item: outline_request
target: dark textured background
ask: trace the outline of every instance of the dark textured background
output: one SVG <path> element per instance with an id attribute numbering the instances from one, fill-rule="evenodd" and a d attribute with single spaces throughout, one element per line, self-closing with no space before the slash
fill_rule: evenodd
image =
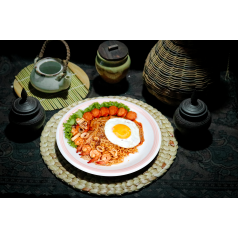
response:
<path id="1" fill-rule="evenodd" d="M 237 78 L 236 63 L 237 41 L 206 41 L 198 43 L 206 45 L 207 49 L 204 54 L 206 58 L 206 53 L 214 55 L 214 60 L 210 62 L 221 76 L 217 80 L 217 85 L 211 96 L 212 100 L 207 102 L 212 115 L 212 123 L 208 132 L 201 138 L 194 138 L 188 141 L 176 132 L 179 145 L 177 157 L 169 170 L 155 182 L 140 191 L 130 194 L 122 195 L 122 197 L 238 197 L 238 129 L 237 106 Z M 16 134 L 10 129 L 8 117 L 12 103 L 17 97 L 11 87 L 15 77 L 21 69 L 33 62 L 35 56 L 39 54 L 43 41 L 0 41 L 0 197 L 96 197 L 76 190 L 57 179 L 48 169 L 41 157 L 39 149 L 40 132 L 31 138 L 25 136 L 21 134 Z M 128 46 L 130 55 L 132 60 L 131 69 L 126 79 L 117 85 L 108 85 L 100 78 L 95 68 L 94 64 L 97 48 L 102 41 L 67 41 L 71 50 L 71 61 L 79 65 L 88 75 L 92 86 L 88 97 L 115 95 L 125 96 L 138 99 L 151 105 L 163 113 L 173 124 L 172 117 L 175 109 L 161 103 L 149 93 L 143 84 L 142 75 L 143 68 L 146 57 L 156 41 L 122 41 Z M 64 45 L 60 42 L 56 42 L 46 49 L 46 56 L 55 56 L 61 58 L 65 57 Z M 230 55 L 230 70 L 229 79 L 225 80 L 228 59 Z M 59 110 L 46 112 L 47 121 Z"/>

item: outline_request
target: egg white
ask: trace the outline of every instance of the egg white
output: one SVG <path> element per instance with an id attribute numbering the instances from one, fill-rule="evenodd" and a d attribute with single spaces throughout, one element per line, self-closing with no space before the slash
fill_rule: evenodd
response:
<path id="1" fill-rule="evenodd" d="M 140 142 L 139 129 L 134 122 L 131 121 L 126 119 L 120 118 L 114 118 L 109 120 L 108 120 L 105 125 L 105 134 L 108 140 L 112 143 L 124 148 L 131 148 L 139 144 Z M 131 131 L 131 136 L 126 139 L 121 139 L 116 136 L 113 132 L 113 127 L 118 124 L 123 124 L 129 127 Z"/>

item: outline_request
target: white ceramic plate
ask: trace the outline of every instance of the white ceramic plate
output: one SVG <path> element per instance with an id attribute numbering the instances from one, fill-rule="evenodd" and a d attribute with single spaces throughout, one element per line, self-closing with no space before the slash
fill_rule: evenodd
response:
<path id="1" fill-rule="evenodd" d="M 73 108 L 64 115 L 59 124 L 57 129 L 56 138 L 57 144 L 60 151 L 67 161 L 77 168 L 84 171 L 95 175 L 108 176 L 119 176 L 129 174 L 138 170 L 144 167 L 152 161 L 155 157 L 159 151 L 161 144 L 161 133 L 160 129 L 158 125 L 152 116 L 146 111 L 139 106 L 130 102 L 122 100 L 109 98 L 108 99 L 104 98 L 105 99 L 93 99 L 78 105 Z M 86 160 L 82 159 L 79 154 L 76 153 L 76 149 L 72 147 L 67 143 L 67 139 L 65 138 L 63 128 L 63 124 L 68 120 L 69 116 L 76 112 L 79 109 L 84 109 L 91 105 L 92 103 L 97 102 L 101 103 L 111 101 L 116 101 L 122 103 L 126 105 L 133 111 L 137 113 L 137 121 L 142 123 L 143 127 L 145 141 L 142 145 L 138 147 L 138 153 L 132 154 L 125 158 L 123 163 L 110 166 L 103 166 L 97 165 L 93 163 L 88 164 Z"/>

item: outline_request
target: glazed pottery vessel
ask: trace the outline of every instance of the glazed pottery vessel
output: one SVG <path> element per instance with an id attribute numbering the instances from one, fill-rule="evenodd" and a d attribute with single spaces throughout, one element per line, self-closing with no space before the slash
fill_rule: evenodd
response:
<path id="1" fill-rule="evenodd" d="M 70 54 L 68 45 L 64 40 L 63 43 L 65 44 L 67 51 L 67 57 L 65 61 L 61 60 L 62 59 L 48 57 L 46 58 L 42 58 L 44 53 L 45 48 L 48 41 L 46 41 L 43 46 L 41 51 L 39 55 L 40 56 L 36 58 L 34 62 L 34 67 L 31 73 L 30 77 L 30 81 L 33 87 L 42 92 L 47 93 L 54 93 L 67 89 L 70 85 L 72 78 L 71 74 L 68 69 L 68 63 Z"/>
<path id="2" fill-rule="evenodd" d="M 103 43 L 102 43 L 99 47 L 95 61 L 95 64 L 97 71 L 102 78 L 107 82 L 112 84 L 117 83 L 127 76 L 126 75 L 128 72 L 130 67 L 131 61 L 130 56 L 129 56 L 127 47 L 122 43 L 118 41 L 107 41 Z"/>
<path id="3" fill-rule="evenodd" d="M 189 135 L 194 134 L 200 134 L 204 133 L 204 131 L 208 129 L 211 123 L 211 115 L 205 103 L 202 101 L 196 98 L 196 93 L 193 93 L 192 97 L 181 102 L 179 106 L 176 110 L 173 117 L 174 122 L 178 130 L 183 134 Z"/>
<path id="4" fill-rule="evenodd" d="M 22 129 L 35 131 L 39 129 L 43 126 L 46 117 L 44 108 L 42 107 L 38 99 L 32 97 L 28 97 L 26 92 L 24 88 L 23 89 L 21 94 L 21 98 L 16 99 L 12 104 L 12 108 L 9 115 L 9 119 L 10 123 L 11 123 L 18 128 Z"/>

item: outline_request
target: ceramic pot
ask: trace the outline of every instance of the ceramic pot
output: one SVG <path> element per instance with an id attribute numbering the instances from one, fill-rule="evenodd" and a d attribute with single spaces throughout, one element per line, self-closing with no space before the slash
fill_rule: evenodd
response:
<path id="1" fill-rule="evenodd" d="M 211 115 L 205 103 L 202 101 L 196 98 L 196 93 L 193 93 L 192 98 L 186 99 L 182 101 L 178 108 L 176 110 L 173 117 L 174 122 L 178 130 L 183 134 L 188 135 L 197 134 L 201 134 L 205 132 L 209 127 L 211 123 Z"/>
<path id="2" fill-rule="evenodd" d="M 209 111 L 208 111 L 207 115 L 204 119 L 204 120 L 197 122 L 190 121 L 184 118 L 181 114 L 179 110 L 179 108 L 178 107 L 174 114 L 173 119 L 177 129 L 183 134 L 188 135 L 197 134 L 201 134 L 208 129 L 211 123 L 211 115 Z"/>
<path id="3" fill-rule="evenodd" d="M 43 46 L 41 51 L 39 55 L 40 56 L 36 58 L 34 62 L 34 67 L 31 73 L 30 77 L 30 81 L 33 87 L 42 92 L 47 93 L 54 93 L 67 89 L 70 85 L 72 78 L 71 74 L 68 69 L 68 62 L 70 54 L 68 44 L 64 41 L 62 42 L 66 45 L 67 53 L 67 57 L 65 61 L 65 63 L 63 60 L 56 58 L 46 57 L 48 58 L 42 58 L 44 53 L 45 48 L 48 41 L 46 41 Z"/>
<path id="4" fill-rule="evenodd" d="M 27 97 L 27 95 L 25 89 L 23 89 L 21 94 L 21 98 L 16 99 L 12 104 L 12 108 L 9 115 L 9 119 L 10 123 L 11 123 L 18 128 L 27 131 L 35 131 L 39 129 L 43 126 L 46 117 L 44 108 L 41 105 L 39 101 L 35 98 L 31 97 Z"/>
<path id="5" fill-rule="evenodd" d="M 125 78 L 129 70 L 131 62 L 130 56 L 129 56 L 127 47 L 122 43 L 118 41 L 106 41 L 99 46 L 95 60 L 95 64 L 97 71 L 102 78 L 107 82 L 112 84 L 117 83 L 120 81 L 124 78 Z M 112 47 L 111 49 L 109 48 Z"/>

